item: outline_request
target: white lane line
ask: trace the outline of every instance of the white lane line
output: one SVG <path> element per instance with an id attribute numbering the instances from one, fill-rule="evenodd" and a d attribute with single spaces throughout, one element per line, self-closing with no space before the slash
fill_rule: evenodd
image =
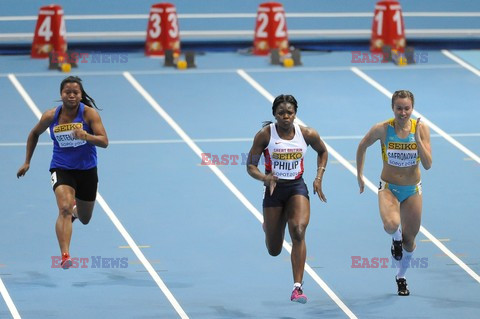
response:
<path id="1" fill-rule="evenodd" d="M 308 12 L 310 13 L 294 12 L 290 13 L 286 12 L 286 18 L 369 18 L 373 17 L 373 12 Z M 177 15 L 179 19 L 221 19 L 244 18 L 254 18 L 258 15 L 254 13 L 178 13 Z M 143 20 L 148 19 L 149 15 L 147 14 L 121 14 L 91 15 L 65 15 L 64 20 L 116 20 L 120 19 L 124 20 L 131 19 L 139 19 Z M 480 17 L 480 12 L 403 12 L 403 17 L 419 17 L 423 18 L 428 17 Z M 39 16 L 1 16 L 0 21 L 36 21 Z"/>
<path id="2" fill-rule="evenodd" d="M 150 263 L 143 254 L 128 232 L 126 230 L 114 213 L 103 198 L 100 193 L 97 192 L 97 201 L 102 208 L 132 249 L 135 254 L 155 281 L 182 319 L 188 319 L 188 317 L 161 279 Z M 42 113 L 16 78 L 14 74 L 9 74 L 8 78 L 10 79 L 22 97 L 39 120 L 41 117 Z"/>
<path id="3" fill-rule="evenodd" d="M 195 143 L 183 130 L 155 100 L 139 83 L 129 72 L 125 72 L 124 76 L 131 84 L 145 99 L 160 116 L 164 119 L 195 153 L 202 160 L 202 153 L 204 153 Z M 255 217 L 263 224 L 263 216 L 238 189 L 220 170 L 216 165 L 207 165 L 211 170 Z M 312 277 L 316 281 L 350 318 L 357 318 L 333 292 L 307 263 L 304 268 Z M 291 254 L 291 245 L 284 241 L 282 246 Z"/>
<path id="4" fill-rule="evenodd" d="M 181 318 L 186 319 L 190 318 L 188 316 L 160 277 L 157 272 L 141 251 L 140 249 L 133 239 L 111 209 L 101 195 L 97 192 L 97 201 L 111 220 L 114 225 L 122 235 L 137 257 L 157 284 L 168 300 L 174 308 L 180 317 Z"/>
<path id="5" fill-rule="evenodd" d="M 13 318 L 18 319 L 16 318 L 21 318 L 21 317 L 8 291 L 1 278 L 0 279 L 0 292 Z M 13 75 L 9 75 L 8 77 L 13 84 L 17 89 L 19 91 L 20 95 L 22 95 L 29 106 L 31 109 L 31 104 L 32 106 L 33 102 L 28 96 L 16 79 Z M 29 99 L 25 99 L 26 95 Z"/>
<path id="6" fill-rule="evenodd" d="M 19 319 L 21 318 L 19 313 L 15 305 L 8 292 L 6 287 L 3 282 L 1 278 L 0 279 L 0 292 L 11 314 L 14 319 Z"/>
<path id="7" fill-rule="evenodd" d="M 479 283 L 480 283 L 480 276 L 476 273 L 462 261 L 428 231 L 422 225 L 419 230 L 429 239 L 441 250 L 446 254 Z M 420 113 L 414 110 L 413 115 L 417 117 L 421 117 L 424 122 L 433 130 L 470 157 L 478 163 L 480 163 L 480 157 L 479 157 L 460 143 L 453 138 L 425 117 Z M 380 84 L 367 75 L 356 67 L 352 67 L 353 72 L 378 90 L 385 95 L 391 100 L 393 93 L 390 92 Z M 377 193 L 377 189 L 375 186 L 374 192 Z"/>
<path id="8" fill-rule="evenodd" d="M 124 76 L 131 84 L 145 99 L 151 106 L 172 128 L 193 151 L 202 160 L 202 153 L 204 153 L 173 119 L 163 109 L 156 101 L 139 83 L 129 72 L 124 72 Z M 234 185 L 220 170 L 216 165 L 207 165 L 213 172 L 227 187 L 247 208 L 259 221 L 263 222 L 263 216 Z"/>
<path id="9" fill-rule="evenodd" d="M 443 55 L 444 55 L 455 62 L 459 64 L 463 67 L 477 76 L 480 76 L 480 70 L 477 69 L 477 68 L 470 64 L 466 62 L 451 52 L 447 50 L 442 50 Z"/>
<path id="10" fill-rule="evenodd" d="M 310 276 L 314 279 L 329 296 L 350 318 L 357 318 L 353 313 L 333 291 L 316 273 L 306 262 L 305 269 Z M 274 98 L 270 93 L 251 77 L 243 70 L 240 69 L 236 71 L 241 77 L 253 87 L 271 103 L 273 102 Z M 338 161 L 344 165 L 348 164 L 348 161 L 335 151 L 329 145 L 325 143 L 327 147 L 329 153 L 331 153 Z M 284 246 L 291 254 L 291 246 L 284 241 Z M 306 126 L 297 116 L 296 120 L 300 125 Z"/>
<path id="11" fill-rule="evenodd" d="M 252 73 L 276 73 L 295 72 L 299 73 L 308 72 L 338 72 L 351 71 L 351 67 L 347 66 L 312 67 L 311 67 L 305 66 L 300 69 L 270 68 L 264 67 L 266 68 L 243 69 L 246 71 Z M 455 69 L 462 68 L 457 64 L 425 64 L 416 64 L 414 69 L 418 71 L 422 70 Z M 41 71 L 43 72 L 19 72 L 15 73 L 16 77 L 56 77 L 63 78 L 64 74 L 56 72 Z M 210 74 L 236 73 L 236 69 L 225 68 L 213 69 L 206 69 L 185 70 L 181 73 Z M 408 71 L 411 69 L 407 68 L 399 68 L 392 64 L 387 64 L 379 63 L 376 65 L 368 65 L 362 66 L 362 70 L 396 70 L 397 72 Z M 74 75 L 81 76 L 101 76 L 122 75 L 124 71 L 81 71 L 77 69 L 74 73 Z M 136 75 L 145 75 L 180 74 L 175 70 L 159 69 L 145 70 L 141 70 L 130 70 L 129 73 Z M 9 73 L 0 73 L 0 77 L 7 77 Z M 350 60 L 352 59 L 347 57 L 345 58 Z"/>
<path id="12" fill-rule="evenodd" d="M 336 37 L 362 39 L 371 37 L 371 29 L 291 29 L 287 32 L 291 38 L 330 37 Z M 131 40 L 144 39 L 146 35 L 146 31 L 86 31 L 84 32 L 68 32 L 68 38 L 73 41 L 82 40 L 100 40 L 126 39 Z M 181 39 L 210 39 L 229 38 L 234 37 L 238 39 L 249 39 L 254 36 L 254 32 L 251 28 L 246 30 L 182 30 L 179 32 Z M 465 28 L 459 29 L 409 29 L 405 31 L 406 36 L 410 38 L 429 37 L 439 37 L 439 36 L 451 38 L 458 37 L 472 37 L 480 35 L 480 29 Z M 34 33 L 24 32 L 16 32 L 14 33 L 0 33 L 0 42 L 11 41 L 32 41 Z"/>
<path id="13" fill-rule="evenodd" d="M 153 139 L 151 140 L 109 140 L 109 145 L 131 145 L 154 144 L 176 144 L 185 143 L 182 139 Z M 252 142 L 254 138 L 212 138 L 210 139 L 191 139 L 197 143 L 222 143 L 245 142 Z M 322 140 L 359 140 L 363 138 L 363 135 L 347 135 L 343 136 L 322 136 Z M 0 147 L 11 147 L 26 146 L 26 142 L 0 142 Z M 480 133 L 453 133 L 449 136 L 456 137 L 480 137 Z M 53 142 L 38 142 L 37 145 L 40 146 L 51 146 Z M 443 137 L 438 134 L 431 134 L 431 138 L 438 138 Z M 470 157 L 468 160 L 472 160 Z"/>
<path id="14" fill-rule="evenodd" d="M 23 87 L 16 78 L 14 74 L 8 74 L 9 79 L 22 97 L 29 107 L 30 109 L 38 119 L 40 119 L 42 115 L 42 113 L 37 107 L 33 101 Z"/>
<path id="15" fill-rule="evenodd" d="M 460 65 L 473 73 L 478 76 L 480 76 L 480 70 L 479 70 L 473 66 L 463 60 L 449 51 L 447 50 L 441 50 L 442 54 L 443 54 L 452 60 Z"/>
<path id="16" fill-rule="evenodd" d="M 416 117 L 421 117 L 423 122 L 427 124 L 430 128 L 449 142 L 467 155 L 480 164 L 480 157 L 464 146 L 436 125 L 423 115 L 414 109 L 412 114 Z M 393 93 L 389 91 L 385 88 L 379 83 L 373 79 L 356 67 L 352 67 L 351 70 L 357 75 L 382 93 L 390 99 L 391 99 Z"/>

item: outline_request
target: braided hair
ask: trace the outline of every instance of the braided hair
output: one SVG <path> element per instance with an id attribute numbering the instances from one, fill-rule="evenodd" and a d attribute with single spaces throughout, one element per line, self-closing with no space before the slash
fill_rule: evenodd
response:
<path id="1" fill-rule="evenodd" d="M 272 106 L 272 113 L 275 117 L 275 113 L 278 106 L 283 103 L 289 103 L 293 105 L 295 110 L 295 114 L 296 112 L 297 114 L 298 104 L 296 100 L 293 96 L 294 95 L 287 95 L 281 94 L 274 99 Z M 272 123 L 274 123 L 270 121 L 265 121 L 262 123 L 262 127 L 264 127 Z"/>

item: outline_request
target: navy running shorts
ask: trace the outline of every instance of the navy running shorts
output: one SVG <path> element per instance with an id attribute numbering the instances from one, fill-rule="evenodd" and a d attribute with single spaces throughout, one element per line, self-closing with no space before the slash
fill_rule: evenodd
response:
<path id="1" fill-rule="evenodd" d="M 309 200 L 308 190 L 303 178 L 279 183 L 276 184 L 273 194 L 270 197 L 270 189 L 268 186 L 264 186 L 263 207 L 284 207 L 291 196 L 296 195 L 303 195 Z"/>

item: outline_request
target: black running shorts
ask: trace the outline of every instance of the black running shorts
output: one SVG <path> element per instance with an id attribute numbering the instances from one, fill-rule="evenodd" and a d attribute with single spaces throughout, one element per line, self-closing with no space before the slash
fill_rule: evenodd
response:
<path id="1" fill-rule="evenodd" d="M 75 197 L 81 200 L 86 201 L 95 201 L 96 197 L 98 182 L 97 168 L 96 167 L 86 170 L 67 170 L 56 168 L 50 169 L 51 175 L 51 179 L 52 187 L 54 191 L 60 185 L 67 185 L 72 187 L 75 191 Z"/>

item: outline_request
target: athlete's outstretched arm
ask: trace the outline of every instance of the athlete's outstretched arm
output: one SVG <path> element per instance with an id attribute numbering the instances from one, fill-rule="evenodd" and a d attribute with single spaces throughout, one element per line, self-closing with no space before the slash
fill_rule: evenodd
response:
<path id="1" fill-rule="evenodd" d="M 307 144 L 311 146 L 317 153 L 317 173 L 313 183 L 314 194 L 316 193 L 321 201 L 327 202 L 326 196 L 323 192 L 322 187 L 322 182 L 324 173 L 326 169 L 328 158 L 328 151 L 326 146 L 316 130 L 312 128 L 304 127 L 306 128 L 302 128 L 302 133 Z"/>
<path id="2" fill-rule="evenodd" d="M 384 134 L 385 129 L 383 123 L 378 123 L 371 128 L 366 134 L 361 141 L 358 146 L 356 155 L 357 177 L 358 184 L 360 189 L 360 193 L 363 193 L 364 189 L 363 171 L 365 158 L 366 150 L 369 147 L 378 140 L 381 139 L 382 134 Z"/>
<path id="3" fill-rule="evenodd" d="M 26 151 L 26 155 L 24 164 L 20 167 L 17 173 L 17 178 L 24 176 L 29 169 L 31 159 L 33 156 L 34 151 L 38 142 L 39 137 L 50 125 L 53 120 L 55 109 L 49 110 L 43 113 L 39 121 L 33 128 L 30 132 L 27 139 Z"/>
<path id="4" fill-rule="evenodd" d="M 432 164 L 432 154 L 430 140 L 430 133 L 429 128 L 424 122 L 420 123 L 421 118 L 418 118 L 416 123 L 415 140 L 416 140 L 418 153 L 423 167 L 427 170 L 431 168 Z"/>
<path id="5" fill-rule="evenodd" d="M 247 166 L 247 171 L 249 175 L 258 180 L 263 181 L 265 185 L 269 185 L 270 191 L 270 195 L 272 195 L 278 178 L 271 173 L 267 174 L 262 173 L 258 168 L 258 164 L 264 150 L 268 145 L 270 137 L 269 127 L 264 127 L 258 132 L 254 138 L 253 144 L 248 155 Z"/>

